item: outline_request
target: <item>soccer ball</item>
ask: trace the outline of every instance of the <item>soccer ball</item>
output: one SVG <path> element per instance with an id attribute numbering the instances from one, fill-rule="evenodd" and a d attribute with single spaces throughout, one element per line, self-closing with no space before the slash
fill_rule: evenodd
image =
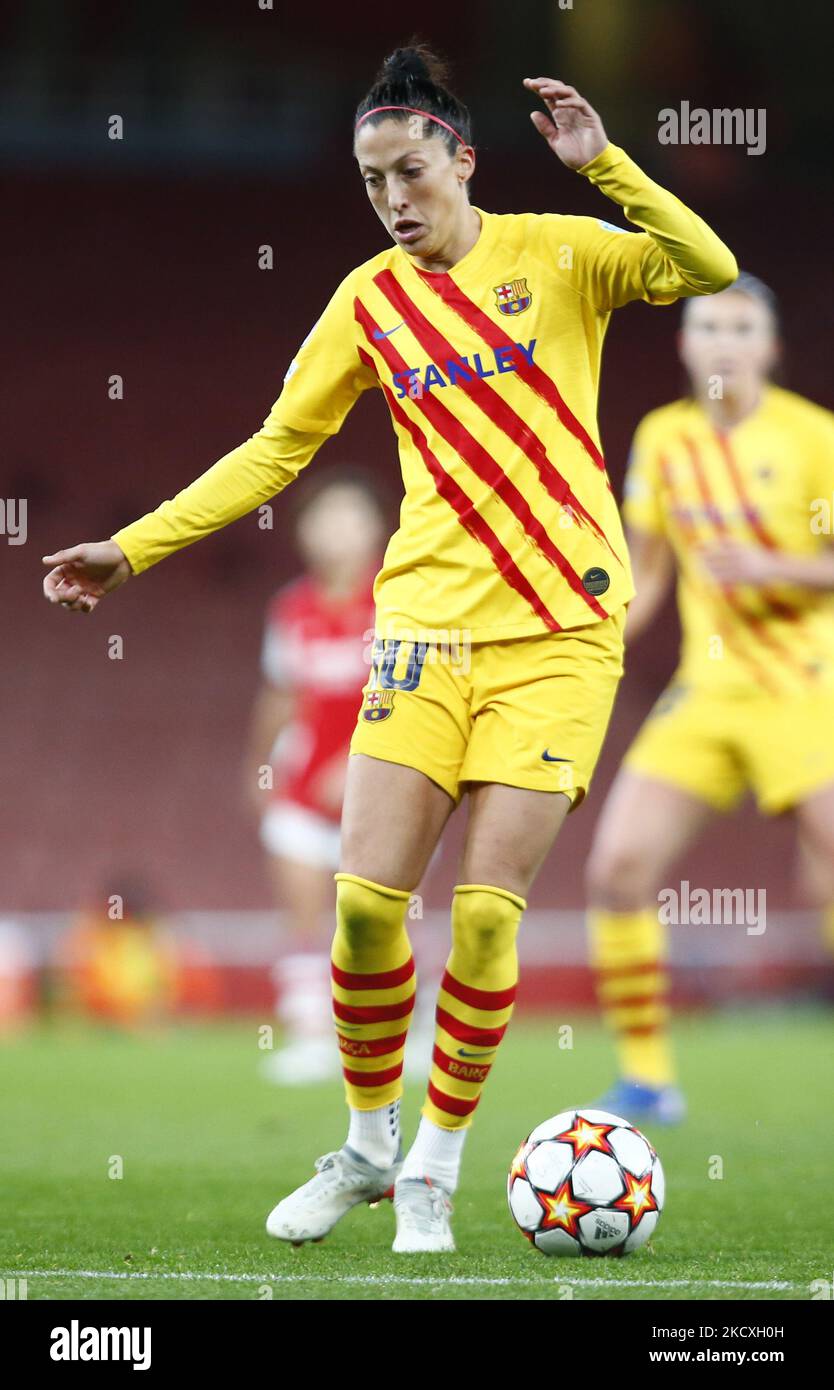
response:
<path id="1" fill-rule="evenodd" d="M 586 1108 L 562 1112 L 537 1126 L 518 1150 L 508 1176 L 507 1194 L 511 1214 L 524 1235 L 545 1255 L 624 1255 L 642 1246 L 655 1230 L 664 1203 L 665 1179 L 659 1157 L 645 1136 L 625 1119 L 602 1110 Z"/>

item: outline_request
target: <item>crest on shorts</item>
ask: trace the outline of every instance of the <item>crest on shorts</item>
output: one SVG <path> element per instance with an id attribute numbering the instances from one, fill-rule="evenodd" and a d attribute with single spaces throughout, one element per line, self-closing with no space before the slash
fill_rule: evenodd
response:
<path id="1" fill-rule="evenodd" d="M 528 289 L 526 277 L 509 281 L 494 287 L 498 309 L 503 314 L 511 316 L 517 315 L 525 311 L 530 305 L 532 301 L 532 295 Z"/>
<path id="2" fill-rule="evenodd" d="M 394 697 L 396 692 L 392 690 L 372 690 L 366 694 L 362 711 L 362 718 L 369 722 L 380 722 L 388 718 L 393 712 Z"/>

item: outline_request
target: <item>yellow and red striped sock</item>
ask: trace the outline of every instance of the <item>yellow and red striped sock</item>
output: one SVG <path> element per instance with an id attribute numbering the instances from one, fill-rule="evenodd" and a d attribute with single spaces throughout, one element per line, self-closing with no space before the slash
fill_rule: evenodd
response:
<path id="1" fill-rule="evenodd" d="M 455 887 L 452 911 L 452 948 L 439 990 L 433 1063 L 422 1115 L 443 1130 L 461 1130 L 469 1125 L 513 1009 L 518 975 L 516 936 L 526 901 L 511 892 L 485 885 L 466 885 Z"/>
<path id="2" fill-rule="evenodd" d="M 340 1047 L 347 1103 L 354 1110 L 371 1110 L 394 1103 L 402 1094 L 401 1074 L 407 1032 L 414 1006 L 416 983 L 414 963 L 404 923 L 410 893 L 389 888 L 349 873 L 337 873 L 336 929 L 331 952 L 333 1016 Z"/>
<path id="3" fill-rule="evenodd" d="M 666 965 L 667 945 L 666 934 L 655 911 L 647 910 L 627 913 L 591 910 L 587 915 L 591 962 L 596 978 L 597 992 L 605 1020 L 614 1032 L 620 1076 L 653 1088 L 675 1083 L 675 1070 L 669 1037 L 668 976 Z"/>

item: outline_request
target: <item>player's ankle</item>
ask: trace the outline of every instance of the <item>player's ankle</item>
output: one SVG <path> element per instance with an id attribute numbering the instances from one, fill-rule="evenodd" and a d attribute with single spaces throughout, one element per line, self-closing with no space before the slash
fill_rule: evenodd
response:
<path id="1" fill-rule="evenodd" d="M 424 1178 L 441 1187 L 451 1196 L 458 1186 L 462 1153 L 468 1129 L 444 1130 L 423 1115 L 420 1121 L 417 1136 L 403 1163 L 399 1176 L 399 1181 Z"/>
<path id="2" fill-rule="evenodd" d="M 397 1100 L 389 1104 L 372 1110 L 362 1111 L 351 1108 L 349 1130 L 345 1146 L 374 1166 L 383 1169 L 391 1167 L 397 1159 L 401 1145 L 399 1111 L 401 1103 Z"/>

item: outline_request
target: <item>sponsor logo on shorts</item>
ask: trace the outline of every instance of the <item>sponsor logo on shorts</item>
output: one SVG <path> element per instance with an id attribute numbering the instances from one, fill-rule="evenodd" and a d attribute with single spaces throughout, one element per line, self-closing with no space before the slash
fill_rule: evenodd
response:
<path id="1" fill-rule="evenodd" d="M 551 756 L 546 748 L 542 754 L 542 760 L 549 762 L 572 762 L 574 759 L 552 755 Z"/>
<path id="2" fill-rule="evenodd" d="M 362 718 L 369 722 L 380 722 L 388 718 L 393 712 L 395 692 L 390 690 L 373 690 L 366 695 L 362 711 Z"/>
<path id="3" fill-rule="evenodd" d="M 587 593 L 596 596 L 605 592 L 610 587 L 610 578 L 607 572 L 599 567 L 592 567 L 585 571 L 582 577 L 582 584 Z"/>

